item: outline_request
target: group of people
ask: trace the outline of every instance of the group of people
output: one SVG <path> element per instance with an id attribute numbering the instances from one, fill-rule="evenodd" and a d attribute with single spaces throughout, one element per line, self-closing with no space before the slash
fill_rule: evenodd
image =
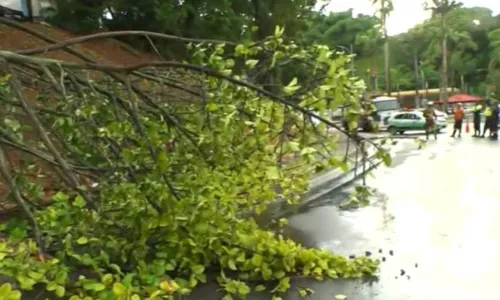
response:
<path id="1" fill-rule="evenodd" d="M 489 135 L 488 137 L 493 140 L 498 140 L 498 130 L 500 115 L 500 109 L 498 103 L 485 102 L 483 103 L 477 103 L 473 108 L 473 115 L 474 133 L 473 137 L 479 137 L 484 138 L 487 131 Z M 436 140 L 437 139 L 436 120 L 437 117 L 433 103 L 430 103 L 424 112 L 424 116 L 426 120 L 426 124 L 425 128 L 426 132 L 426 138 L 429 139 L 429 136 L 432 132 Z M 454 128 L 451 137 L 454 138 L 457 133 L 459 138 L 461 137 L 463 122 L 466 117 L 465 112 L 461 103 L 460 103 L 453 109 L 454 119 Z M 481 128 L 481 120 L 483 116 L 485 120 L 483 128 Z"/>
<path id="2" fill-rule="evenodd" d="M 496 102 L 485 104 L 484 111 L 481 103 L 476 104 L 473 109 L 474 134 L 473 137 L 480 137 L 484 138 L 488 130 L 490 139 L 494 140 L 498 140 L 498 130 L 500 115 L 500 109 L 498 103 Z M 483 129 L 481 135 L 481 115 L 484 115 L 485 121 Z"/>

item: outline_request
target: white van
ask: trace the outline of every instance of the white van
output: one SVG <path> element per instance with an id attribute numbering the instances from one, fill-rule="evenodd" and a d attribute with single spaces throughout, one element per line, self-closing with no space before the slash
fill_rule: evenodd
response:
<path id="1" fill-rule="evenodd" d="M 380 129 L 386 129 L 388 125 L 388 121 L 391 115 L 401 110 L 400 104 L 398 99 L 394 97 L 382 96 L 374 98 L 370 101 L 375 106 L 376 110 L 373 115 L 374 120 L 376 121 Z"/>

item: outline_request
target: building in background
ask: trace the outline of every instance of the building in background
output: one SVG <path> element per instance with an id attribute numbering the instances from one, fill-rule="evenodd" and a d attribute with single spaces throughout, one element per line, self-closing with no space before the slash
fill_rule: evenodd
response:
<path id="1" fill-rule="evenodd" d="M 13 16 L 30 19 L 41 19 L 44 10 L 54 6 L 54 1 L 50 0 L 0 0 L 0 11 L 1 15 L 6 16 Z"/>

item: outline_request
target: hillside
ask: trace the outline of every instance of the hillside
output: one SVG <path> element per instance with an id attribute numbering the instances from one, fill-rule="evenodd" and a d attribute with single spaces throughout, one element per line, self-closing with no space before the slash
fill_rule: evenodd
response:
<path id="1" fill-rule="evenodd" d="M 119 41 L 112 39 L 104 39 L 102 40 L 95 40 L 82 43 L 74 46 L 74 49 L 93 58 L 97 61 L 103 63 L 110 63 L 118 65 L 124 65 L 135 64 L 153 59 L 152 55 L 142 53 Z M 0 48 L 8 50 L 22 50 L 49 45 L 49 43 L 27 32 L 6 24 L 10 24 L 14 22 L 0 17 Z M 37 32 L 55 40 L 61 41 L 79 36 L 61 29 L 53 27 L 47 24 L 40 24 L 24 22 L 20 23 L 15 24 Z M 63 50 L 57 50 L 40 56 L 68 61 L 81 61 L 81 59 Z"/>
<path id="2" fill-rule="evenodd" d="M 42 35 L 48 39 L 58 41 L 62 41 L 79 36 L 73 33 L 45 24 L 40 24 L 24 22 L 20 23 L 4 18 L 0 18 L 0 49 L 5 50 L 17 51 L 22 50 L 45 46 L 51 44 L 35 35 Z M 138 51 L 127 45 L 119 41 L 112 39 L 102 39 L 82 43 L 74 46 L 73 49 L 97 62 L 109 64 L 125 66 L 155 59 L 152 55 Z M 40 55 L 44 57 L 67 61 L 79 62 L 83 60 L 75 55 L 63 50 L 58 50 Z M 25 155 L 9 147 L 7 148 L 6 159 L 11 166 L 15 168 L 20 164 Z M 47 178 L 43 179 L 44 191 L 46 201 L 51 195 L 51 186 L 57 186 L 58 182 L 52 182 L 54 178 Z M 40 106 L 36 99 L 37 91 L 29 88 L 25 88 L 26 94 L 32 104 Z M 15 205 L 2 201 L 0 211 L 0 215 L 10 212 Z M 7 190 L 0 180 L 0 199 L 3 199 L 7 194 Z M 0 113 L 3 109 L 0 104 Z M 46 166 L 40 165 L 44 170 Z M 18 119 L 22 123 L 24 119 Z M 35 132 L 33 138 L 37 138 Z"/>

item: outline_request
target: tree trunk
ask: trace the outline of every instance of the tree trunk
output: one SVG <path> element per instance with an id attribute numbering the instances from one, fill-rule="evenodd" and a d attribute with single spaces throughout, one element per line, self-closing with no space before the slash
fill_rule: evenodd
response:
<path id="1" fill-rule="evenodd" d="M 413 62 L 414 66 L 415 86 L 415 108 L 420 108 L 420 96 L 419 91 L 420 87 L 419 80 L 420 80 L 419 75 L 418 56 L 416 50 L 417 49 L 413 49 Z"/>
<path id="2" fill-rule="evenodd" d="M 27 9 L 28 15 L 27 17 L 30 22 L 33 22 L 33 4 L 32 0 L 27 0 L 26 5 L 27 3 Z"/>
<path id="3" fill-rule="evenodd" d="M 461 87 L 461 91 L 463 92 L 467 92 L 465 88 L 465 86 L 464 75 L 462 74 L 460 75 Z"/>
<path id="4" fill-rule="evenodd" d="M 370 74 L 371 82 L 370 82 L 372 89 L 372 91 L 377 91 L 378 89 L 377 75 L 376 68 L 376 62 L 374 56 L 374 54 L 371 59 L 371 63 Z"/>
<path id="5" fill-rule="evenodd" d="M 448 107 L 448 80 L 447 76 L 448 66 L 448 61 L 447 38 L 445 18 L 446 17 L 443 13 L 441 16 L 441 29 L 442 39 L 441 44 L 442 52 L 442 56 L 441 79 L 441 98 L 443 105 L 444 111 L 447 111 Z"/>
<path id="6" fill-rule="evenodd" d="M 385 81 L 385 85 L 386 91 L 388 96 L 391 96 L 391 87 L 390 66 L 390 49 L 387 31 L 387 16 L 385 12 L 385 1 L 382 1 L 383 24 L 384 36 L 384 63 Z"/>

